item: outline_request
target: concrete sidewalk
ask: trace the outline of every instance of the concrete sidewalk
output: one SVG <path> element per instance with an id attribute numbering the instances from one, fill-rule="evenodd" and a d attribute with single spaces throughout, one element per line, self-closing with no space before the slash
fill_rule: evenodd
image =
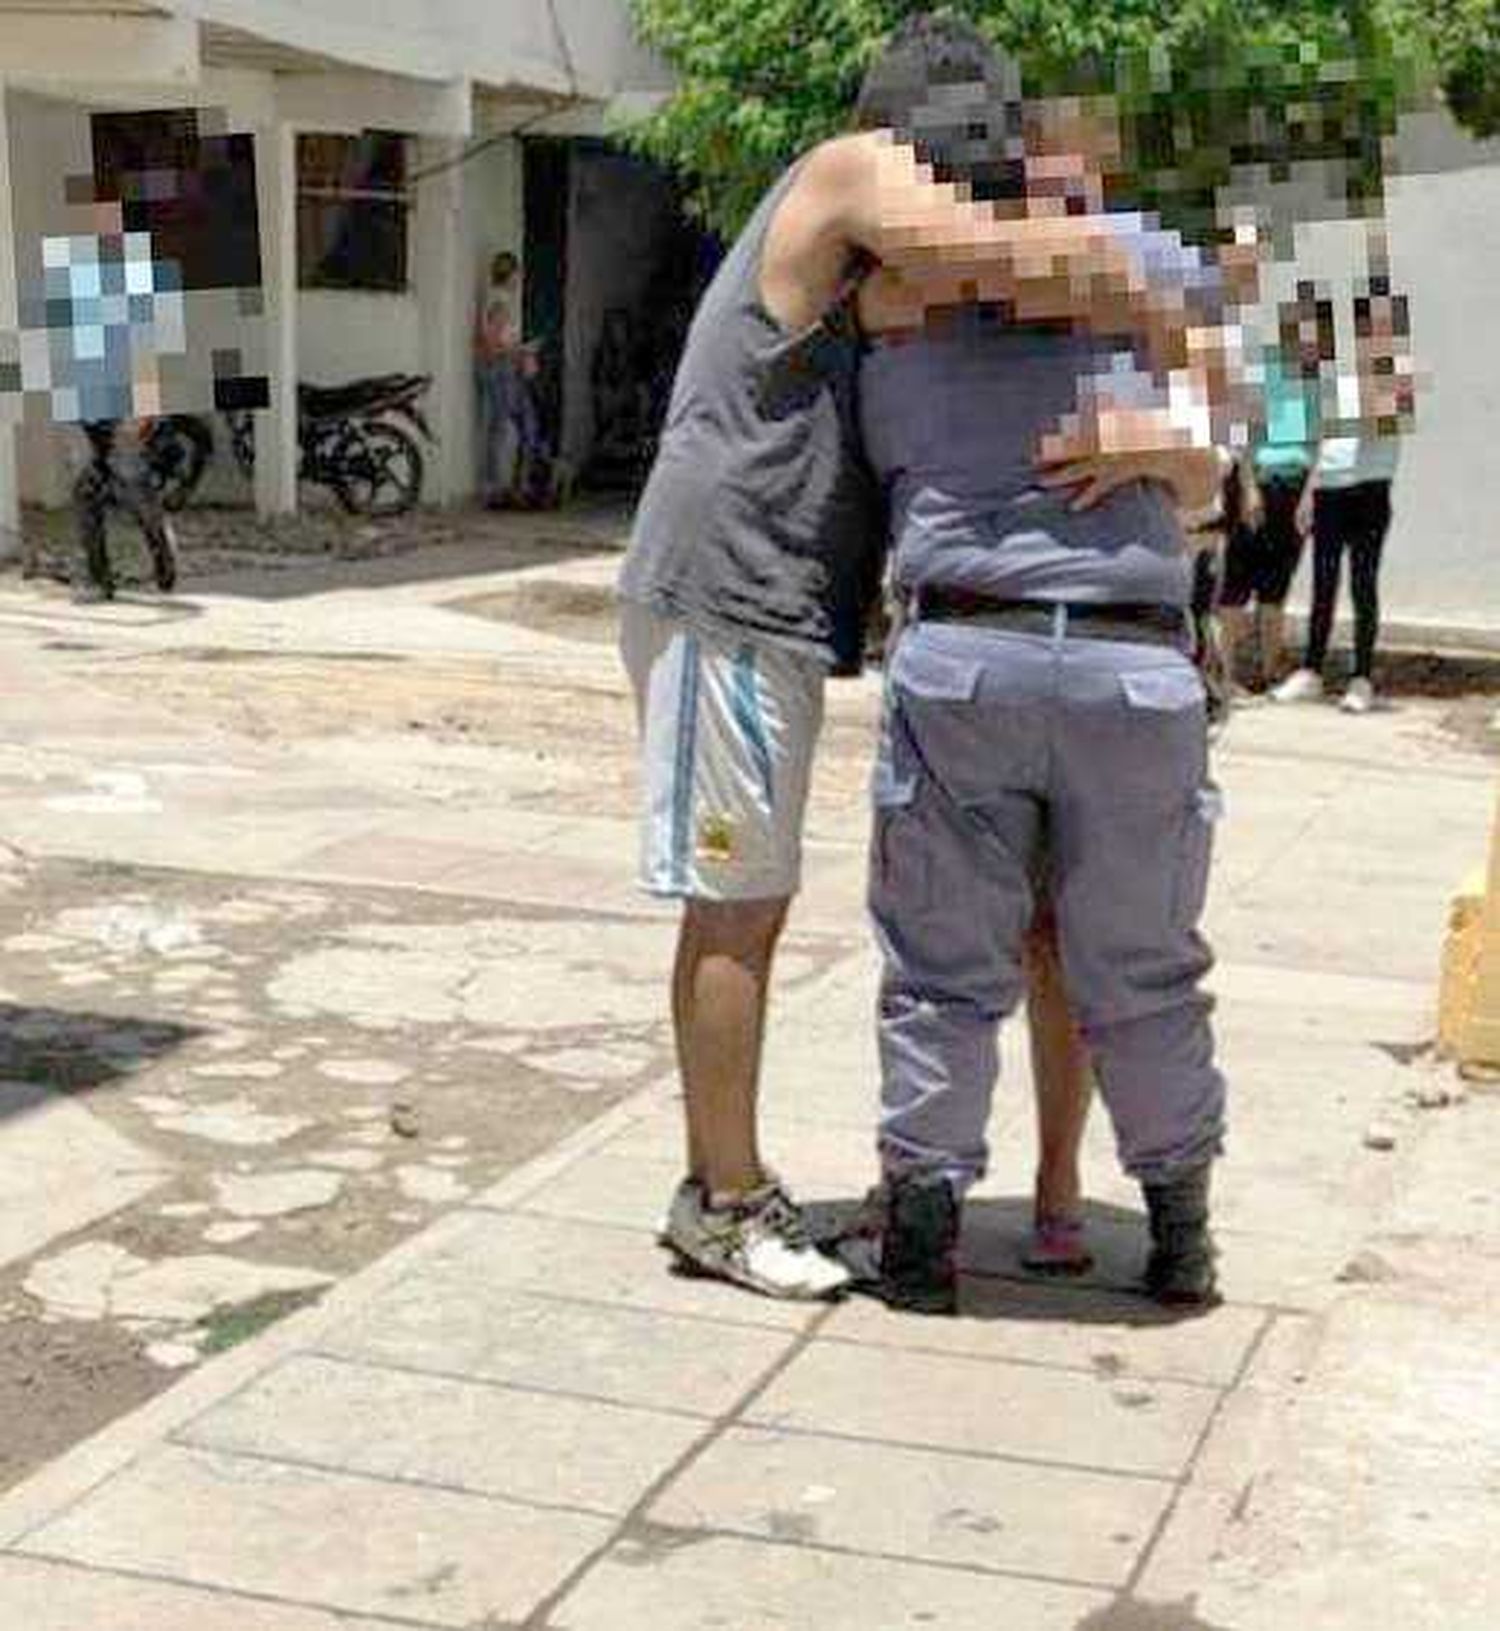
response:
<path id="1" fill-rule="evenodd" d="M 1024 1044 L 1011 1027 L 993 1129 L 997 1161 L 967 1220 L 964 1317 L 947 1323 L 896 1317 L 863 1302 L 809 1311 L 670 1276 L 652 1234 L 679 1165 L 674 1086 L 664 1079 L 256 1341 L 221 1358 L 0 1500 L 0 1624 L 21 1631 L 368 1631 L 391 1626 L 546 1631 L 1034 1631 L 1479 1631 L 1493 1626 L 1500 1587 L 1488 1519 L 1500 1446 L 1493 1368 L 1500 1337 L 1500 1228 L 1493 1181 L 1500 1098 L 1416 1109 L 1433 1022 L 1435 969 L 1448 892 L 1481 854 L 1493 797 L 1493 765 L 1444 736 L 1437 709 L 1419 705 L 1354 723 L 1329 710 L 1254 710 L 1236 722 L 1219 761 L 1232 806 L 1212 905 L 1223 1052 L 1234 1095 L 1234 1133 L 1218 1207 L 1228 1303 L 1208 1318 L 1173 1324 L 1130 1292 L 1144 1252 L 1136 1194 L 1114 1171 L 1102 1116 L 1091 1127 L 1088 1170 L 1099 1271 L 1081 1285 L 1034 1287 L 1014 1267 L 1027 1216 L 1031 1135 Z M 804 1197 L 849 1198 L 870 1179 L 873 966 L 860 916 L 861 793 L 824 782 L 803 921 L 829 938 L 817 978 L 801 977 L 778 1008 L 766 1074 L 770 1153 Z M 485 845 L 515 847 L 474 812 L 441 826 L 396 800 L 386 816 L 383 881 L 463 891 Z M 283 847 L 257 849 L 247 827 L 203 828 L 179 865 L 207 864 L 215 843 L 295 876 L 350 875 L 314 795 L 349 769 L 307 764 Z M 572 818 L 559 803 L 544 847 L 556 870 L 491 869 L 489 889 L 547 897 L 629 864 L 628 820 Z M 112 843 L 115 859 L 150 843 L 148 828 L 79 812 L 46 825 L 17 798 L 3 832 L 69 854 Z M 605 684 L 602 654 L 506 634 L 509 659 Z M 855 687 L 835 702 L 834 729 L 867 729 L 874 693 Z M 638 915 L 642 954 L 667 967 L 670 925 Z M 1367 1148 L 1371 1123 L 1387 1124 L 1395 1149 Z M 432 848 L 471 846 L 434 873 Z"/>

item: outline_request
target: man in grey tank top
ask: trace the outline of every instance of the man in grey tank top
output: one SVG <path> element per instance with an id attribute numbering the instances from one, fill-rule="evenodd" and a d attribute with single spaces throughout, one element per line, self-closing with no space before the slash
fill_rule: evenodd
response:
<path id="1" fill-rule="evenodd" d="M 857 663 L 862 613 L 879 576 L 883 537 L 853 422 L 857 350 L 850 296 L 872 266 L 935 305 L 977 297 L 1003 300 L 1041 318 L 1093 320 L 1136 332 L 1162 366 L 1187 366 L 1190 314 L 1180 278 L 1161 275 L 1135 225 L 1108 217 L 1026 213 L 1015 78 L 968 24 L 922 16 L 905 24 L 867 83 L 859 134 L 826 143 L 799 161 L 765 199 L 702 301 L 682 360 L 657 461 L 643 496 L 622 578 L 622 647 L 637 695 L 644 759 L 643 883 L 651 892 L 685 901 L 671 996 L 687 1116 L 688 1176 L 673 1199 L 663 1244 L 696 1267 L 780 1297 L 827 1297 L 848 1277 L 811 1246 L 796 1208 L 760 1160 L 754 1106 L 770 964 L 799 876 L 801 827 L 826 672 Z"/>

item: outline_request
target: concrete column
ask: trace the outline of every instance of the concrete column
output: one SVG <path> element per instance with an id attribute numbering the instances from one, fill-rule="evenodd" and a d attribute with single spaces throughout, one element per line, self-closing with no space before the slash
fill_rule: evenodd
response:
<path id="1" fill-rule="evenodd" d="M 18 326 L 17 278 L 10 166 L 10 134 L 5 81 L 0 77 L 0 331 L 12 331 Z M 0 403 L 0 561 L 20 554 L 20 488 L 17 444 L 20 401 L 13 400 Z"/>
<path id="2" fill-rule="evenodd" d="M 464 502 L 477 487 L 474 455 L 475 407 L 471 343 L 476 293 L 472 216 L 461 140 L 439 137 L 418 143 L 417 173 L 428 172 L 417 184 L 413 273 L 419 311 L 424 369 L 433 376 L 433 390 L 425 406 L 439 445 L 424 450 L 427 468 L 422 501 L 445 506 Z"/>
<path id="3" fill-rule="evenodd" d="M 298 506 L 297 475 L 298 462 L 296 389 L 298 378 L 297 316 L 298 307 L 296 213 L 296 134 L 293 126 L 280 121 L 260 127 L 256 133 L 257 175 L 271 406 L 256 415 L 255 499 L 258 514 L 264 517 L 295 514 Z"/>
<path id="4" fill-rule="evenodd" d="M 1500 800 L 1497 800 L 1496 819 L 1492 835 L 1486 891 L 1480 924 L 1477 974 L 1468 1011 L 1461 1022 L 1457 1050 L 1461 1064 L 1500 1070 Z"/>

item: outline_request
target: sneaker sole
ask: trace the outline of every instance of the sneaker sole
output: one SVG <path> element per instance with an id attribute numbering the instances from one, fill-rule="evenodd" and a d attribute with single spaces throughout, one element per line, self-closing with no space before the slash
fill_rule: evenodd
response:
<path id="1" fill-rule="evenodd" d="M 658 1244 L 673 1260 L 673 1272 L 684 1278 L 726 1283 L 772 1300 L 795 1302 L 833 1302 L 839 1300 L 851 1287 L 852 1281 L 848 1279 L 826 1290 L 783 1288 L 774 1287 L 737 1273 L 731 1267 L 706 1264 L 666 1236 L 658 1236 Z"/>
<path id="2" fill-rule="evenodd" d="M 1164 1308 L 1180 1311 L 1192 1311 L 1208 1312 L 1222 1305 L 1224 1298 L 1216 1284 L 1200 1292 L 1167 1288 L 1155 1289 L 1146 1284 L 1143 1289 L 1148 1298 Z"/>
<path id="3" fill-rule="evenodd" d="M 958 1312 L 958 1292 L 956 1286 L 950 1289 L 906 1288 L 883 1283 L 873 1289 L 875 1293 L 885 1305 L 893 1311 L 933 1317 L 955 1317 Z"/>

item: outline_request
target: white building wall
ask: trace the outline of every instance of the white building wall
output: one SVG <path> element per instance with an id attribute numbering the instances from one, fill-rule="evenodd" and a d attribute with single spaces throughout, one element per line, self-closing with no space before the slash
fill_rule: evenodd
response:
<path id="1" fill-rule="evenodd" d="M 298 339 L 301 379 L 317 384 L 338 384 L 373 374 L 397 371 L 419 372 L 422 366 L 421 317 L 415 286 L 404 294 L 303 289 L 298 299 Z"/>
<path id="2" fill-rule="evenodd" d="M 1388 182 L 1385 222 L 1393 288 L 1410 296 L 1413 357 L 1419 379 L 1415 432 L 1405 438 L 1393 494 L 1394 519 L 1383 562 L 1382 591 L 1386 611 L 1394 621 L 1500 628 L 1500 524 L 1481 480 L 1500 443 L 1500 141 L 1479 143 L 1466 136 L 1445 112 L 1430 112 L 1404 120 L 1396 147 L 1396 172 Z M 1295 261 L 1277 267 L 1268 291 L 1275 299 L 1289 298 L 1299 277 L 1324 283 L 1334 301 L 1341 352 L 1352 345 L 1352 301 L 1357 280 L 1369 275 L 1364 222 L 1324 222 L 1298 228 Z M 1309 573 L 1304 566 L 1293 601 L 1306 603 Z"/>
<path id="3" fill-rule="evenodd" d="M 40 236 L 45 232 L 58 230 L 63 203 L 60 193 L 62 179 L 66 174 L 92 171 L 87 127 L 71 104 L 13 89 L 7 94 L 11 133 L 11 182 L 18 279 L 23 290 L 40 278 Z M 82 455 L 78 432 L 29 417 L 18 429 L 21 502 L 55 505 L 66 501 L 71 468 Z"/>
<path id="4" fill-rule="evenodd" d="M 1391 187 L 1389 211 L 1394 281 L 1410 292 L 1413 352 L 1420 378 L 1417 425 L 1394 490 L 1395 514 L 1383 586 L 1392 611 L 1406 616 L 1500 627 L 1500 517 L 1487 484 L 1500 444 L 1500 140 L 1481 145 L 1467 140 L 1443 120 L 1414 126 L 1403 146 L 1404 173 Z"/>
<path id="5" fill-rule="evenodd" d="M 620 91 L 660 89 L 667 84 L 663 68 L 635 42 L 626 0 L 413 0 L 175 0 L 171 9 L 375 70 L 437 80 L 458 76 L 503 87 L 518 83 L 563 92 L 577 89 L 607 97 Z"/>

